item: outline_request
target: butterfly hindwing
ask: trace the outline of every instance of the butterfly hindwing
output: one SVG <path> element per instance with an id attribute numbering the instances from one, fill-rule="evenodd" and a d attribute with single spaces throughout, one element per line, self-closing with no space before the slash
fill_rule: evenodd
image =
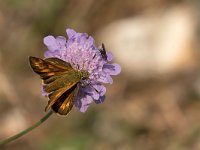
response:
<path id="1" fill-rule="evenodd" d="M 46 111 L 59 99 L 63 99 L 61 97 L 65 92 L 69 90 L 78 83 L 71 83 L 70 85 L 66 86 L 55 91 L 48 95 L 49 101 L 48 100 L 48 105 L 46 106 L 45 111 Z"/>
<path id="2" fill-rule="evenodd" d="M 70 86 L 75 83 L 79 82 L 81 78 L 79 72 L 75 70 L 72 70 L 68 72 L 65 72 L 61 75 L 56 76 L 56 75 L 46 80 L 51 80 L 53 78 L 55 79 L 51 81 L 53 82 L 50 82 L 44 85 L 44 91 L 48 92 L 46 93 L 52 93 L 50 92 L 55 91 L 61 88 L 68 86 Z M 44 82 L 45 84 L 45 81 Z"/>
<path id="3" fill-rule="evenodd" d="M 66 91 L 57 99 L 56 100 L 51 107 L 53 111 L 61 115 L 67 115 L 72 108 L 74 104 L 74 99 L 76 92 L 77 88 L 77 84 L 75 84 L 75 85 L 70 88 L 70 89 Z"/>

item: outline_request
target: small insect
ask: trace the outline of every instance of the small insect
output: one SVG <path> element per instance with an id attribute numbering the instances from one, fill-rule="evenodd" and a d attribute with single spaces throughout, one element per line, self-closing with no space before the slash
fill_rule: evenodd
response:
<path id="1" fill-rule="evenodd" d="M 30 65 L 34 72 L 38 74 L 42 80 L 44 85 L 44 91 L 48 93 L 48 98 L 49 100 L 47 105 L 45 109 L 45 111 L 49 110 L 50 108 L 55 112 L 61 115 L 67 115 L 70 111 L 72 108 L 74 104 L 75 97 L 78 91 L 78 87 L 77 85 L 80 81 L 88 78 L 90 74 L 86 71 L 82 71 L 73 69 L 70 64 L 60 59 L 56 58 L 49 58 L 43 59 L 35 57 L 30 56 L 29 59 Z"/>
<path id="2" fill-rule="evenodd" d="M 105 46 L 102 42 L 102 45 L 100 49 L 99 50 L 101 54 L 103 59 L 106 60 L 107 60 L 107 56 Z"/>

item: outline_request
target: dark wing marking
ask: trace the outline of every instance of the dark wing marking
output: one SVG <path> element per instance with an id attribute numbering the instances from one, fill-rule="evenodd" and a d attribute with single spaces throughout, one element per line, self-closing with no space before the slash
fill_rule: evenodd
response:
<path id="1" fill-rule="evenodd" d="M 67 115 L 70 111 L 72 108 L 74 104 L 74 100 L 77 86 L 77 84 L 75 84 L 75 85 L 70 88 L 70 89 L 66 91 L 55 101 L 51 107 L 53 111 L 61 115 Z"/>
<path id="2" fill-rule="evenodd" d="M 68 63 L 58 58 L 52 57 L 54 58 L 49 58 L 43 59 L 48 62 L 49 62 L 54 65 L 60 68 L 61 69 L 68 70 L 69 68 L 72 69 L 71 65 L 69 64 L 71 63 Z"/>
<path id="3" fill-rule="evenodd" d="M 71 83 L 70 85 L 66 86 L 55 91 L 48 95 L 49 99 L 48 104 L 45 109 L 46 112 L 56 101 L 60 99 L 62 95 L 72 88 L 72 87 L 76 85 L 78 83 Z"/>

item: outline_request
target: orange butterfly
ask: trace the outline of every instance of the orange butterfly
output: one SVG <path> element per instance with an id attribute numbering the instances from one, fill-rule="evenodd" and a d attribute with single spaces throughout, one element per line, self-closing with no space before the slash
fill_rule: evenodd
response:
<path id="1" fill-rule="evenodd" d="M 70 111 L 72 108 L 74 104 L 75 97 L 78 91 L 78 87 L 77 84 L 82 80 L 86 79 L 90 76 L 89 75 L 87 71 L 82 71 L 73 69 L 71 65 L 68 63 L 60 59 L 56 58 L 49 58 L 43 59 L 35 57 L 30 56 L 29 59 L 31 67 L 35 73 L 39 74 L 41 78 L 43 81 L 44 87 L 44 91 L 48 93 L 49 93 L 48 96 L 49 100 L 47 105 L 45 109 L 45 111 L 49 110 L 50 108 L 55 112 L 61 115 L 67 115 Z"/>

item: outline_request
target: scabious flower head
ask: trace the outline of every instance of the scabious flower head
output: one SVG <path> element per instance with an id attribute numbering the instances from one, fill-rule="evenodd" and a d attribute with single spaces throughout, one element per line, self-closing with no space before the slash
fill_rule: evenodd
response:
<path id="1" fill-rule="evenodd" d="M 50 35 L 44 38 L 44 43 L 48 49 L 44 54 L 45 58 L 56 57 L 70 63 L 73 69 L 87 71 L 89 74 L 89 78 L 85 80 L 81 80 L 78 84 L 78 92 L 75 97 L 75 106 L 79 108 L 81 112 L 85 112 L 90 104 L 94 101 L 97 104 L 102 103 L 105 99 L 106 88 L 101 83 L 107 83 L 112 84 L 113 82 L 111 75 L 116 75 L 120 73 L 121 67 L 117 64 L 111 64 L 109 63 L 113 58 L 112 54 L 109 52 L 106 53 L 108 59 L 104 59 L 101 54 L 100 49 L 95 46 L 94 39 L 90 36 L 85 33 L 78 33 L 71 29 L 66 29 L 68 39 L 62 36 L 55 37 Z"/>

